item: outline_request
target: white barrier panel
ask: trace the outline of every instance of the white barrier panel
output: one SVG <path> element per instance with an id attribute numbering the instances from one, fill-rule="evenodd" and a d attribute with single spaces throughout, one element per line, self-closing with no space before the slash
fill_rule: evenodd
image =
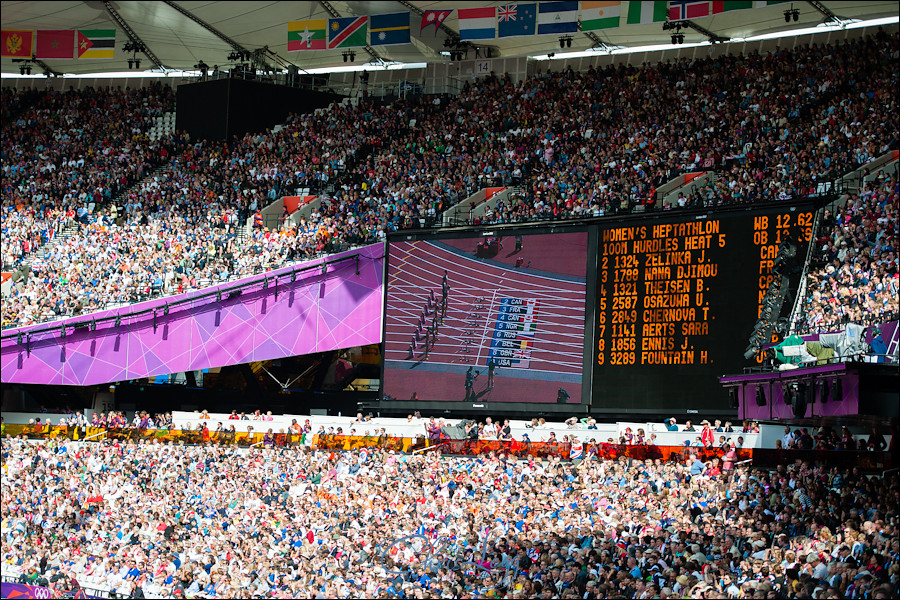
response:
<path id="1" fill-rule="evenodd" d="M 43 412 L 23 412 L 3 411 L 3 419 L 6 424 L 29 424 L 31 420 L 37 421 L 39 418 L 42 423 L 52 423 L 52 425 L 59 425 L 62 419 L 67 419 L 73 413 L 83 413 L 89 422 L 93 412 L 89 409 L 74 410 L 68 413 Z"/>

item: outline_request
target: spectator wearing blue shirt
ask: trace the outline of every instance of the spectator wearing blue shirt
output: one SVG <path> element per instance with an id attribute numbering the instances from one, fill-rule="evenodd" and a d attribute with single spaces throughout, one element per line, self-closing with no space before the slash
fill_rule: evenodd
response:
<path id="1" fill-rule="evenodd" d="M 706 465 L 695 456 L 693 461 L 690 467 L 690 473 L 692 477 L 703 475 L 706 470 Z"/>
<path id="2" fill-rule="evenodd" d="M 641 570 L 637 563 L 636 559 L 633 557 L 629 557 L 627 561 L 627 565 L 629 569 L 629 572 L 634 578 L 639 580 L 643 578 Z"/>
<path id="3" fill-rule="evenodd" d="M 141 574 L 141 570 L 136 566 L 135 561 L 131 560 L 127 562 L 128 568 L 127 574 L 125 578 L 128 581 L 135 581 L 140 578 Z"/>
<path id="4" fill-rule="evenodd" d="M 873 327 L 873 336 L 870 345 L 872 353 L 876 355 L 875 362 L 882 363 L 886 361 L 887 347 L 878 327 Z"/>

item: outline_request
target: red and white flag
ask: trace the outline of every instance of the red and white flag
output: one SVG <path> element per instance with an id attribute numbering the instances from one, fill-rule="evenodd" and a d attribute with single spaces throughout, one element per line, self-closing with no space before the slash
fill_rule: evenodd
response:
<path id="1" fill-rule="evenodd" d="M 444 21 L 449 17 L 452 12 L 452 9 L 448 10 L 428 10 L 423 12 L 420 30 L 420 34 L 425 28 L 434 26 L 436 35 Z"/>

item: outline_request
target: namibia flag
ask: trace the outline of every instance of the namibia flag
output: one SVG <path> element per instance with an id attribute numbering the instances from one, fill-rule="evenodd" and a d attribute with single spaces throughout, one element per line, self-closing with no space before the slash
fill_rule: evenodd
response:
<path id="1" fill-rule="evenodd" d="M 82 59 L 113 59 L 114 55 L 116 31 L 114 28 L 110 30 L 79 30 L 77 33 L 77 58 Z"/>
<path id="2" fill-rule="evenodd" d="M 328 48 L 332 49 L 337 48 L 341 48 L 362 47 L 366 46 L 368 37 L 368 17 L 364 16 L 360 17 L 336 18 L 329 19 L 328 32 Z"/>

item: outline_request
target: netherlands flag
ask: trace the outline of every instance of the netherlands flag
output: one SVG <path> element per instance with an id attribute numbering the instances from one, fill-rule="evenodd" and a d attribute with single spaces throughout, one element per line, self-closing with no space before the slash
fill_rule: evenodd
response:
<path id="1" fill-rule="evenodd" d="M 494 39 L 496 36 L 496 7 L 486 7 L 484 8 L 458 9 L 459 29 L 460 40 Z"/>

